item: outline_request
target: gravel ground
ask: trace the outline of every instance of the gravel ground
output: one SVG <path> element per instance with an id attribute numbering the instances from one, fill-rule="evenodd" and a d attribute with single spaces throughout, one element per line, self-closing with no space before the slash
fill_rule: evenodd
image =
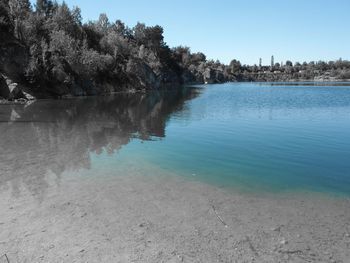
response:
<path id="1" fill-rule="evenodd" d="M 25 178 L 16 178 L 0 184 L 0 257 L 0 262 L 58 262 L 350 262 L 350 199 L 317 194 L 298 193 L 262 194 L 243 193 L 232 190 L 220 188 L 174 176 L 157 175 L 141 176 L 136 173 L 125 176 L 63 176 L 58 178 L 53 175 L 46 175 L 44 179 L 29 175 Z"/>

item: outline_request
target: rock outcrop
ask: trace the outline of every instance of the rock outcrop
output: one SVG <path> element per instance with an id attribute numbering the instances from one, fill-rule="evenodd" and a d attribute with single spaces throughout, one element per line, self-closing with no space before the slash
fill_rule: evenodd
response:
<path id="1" fill-rule="evenodd" d="M 36 100 L 34 99 L 36 98 L 24 90 L 26 89 L 20 84 L 15 82 L 11 79 L 4 75 L 0 74 L 0 97 L 3 99 L 10 100 L 8 101 L 23 100 L 27 101 L 32 100 Z"/>
<path id="2" fill-rule="evenodd" d="M 227 79 L 224 75 L 222 71 L 218 70 L 214 70 L 209 68 L 206 68 L 203 74 L 204 82 L 205 83 L 207 84 L 222 83 L 227 81 Z"/>
<path id="3" fill-rule="evenodd" d="M 25 46 L 22 44 L 15 38 L 10 34 L 4 32 L 0 32 L 0 72 L 8 76 L 13 79 L 17 80 L 23 77 L 23 73 L 28 62 L 29 56 Z"/>
<path id="4" fill-rule="evenodd" d="M 0 98 L 12 101 L 21 99 L 26 100 L 31 100 L 36 99 L 27 92 L 26 93 L 24 86 L 20 84 L 23 79 L 23 73 L 28 62 L 28 53 L 25 47 L 15 38 L 11 34 L 7 32 L 1 31 L 0 36 Z"/>
<path id="5" fill-rule="evenodd" d="M 128 76 L 129 82 L 131 85 L 129 86 L 136 90 L 143 89 L 150 89 L 153 87 L 157 89 L 160 85 L 160 81 L 158 80 L 156 75 L 150 67 L 145 63 L 141 60 L 134 59 L 130 59 L 128 63 L 127 64 L 126 72 Z"/>

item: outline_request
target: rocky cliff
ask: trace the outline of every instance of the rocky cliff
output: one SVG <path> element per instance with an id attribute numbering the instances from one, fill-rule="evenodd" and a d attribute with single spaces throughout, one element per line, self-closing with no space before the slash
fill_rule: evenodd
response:
<path id="1" fill-rule="evenodd" d="M 203 53 L 192 53 L 189 48 L 179 47 L 170 49 L 164 41 L 163 28 L 159 26 L 147 26 L 139 22 L 134 28 L 129 28 L 119 20 L 111 24 L 106 14 L 101 14 L 99 20 L 86 23 L 81 22 L 80 9 L 76 8 L 70 9 L 64 2 L 60 4 L 54 1 L 47 1 L 34 9 L 28 0 L 19 1 L 17 6 L 8 0 L 1 0 L 0 8 L 0 96 L 8 100 L 28 99 L 29 95 L 39 98 L 59 98 L 67 96 L 80 96 L 93 95 L 123 91 L 152 90 L 179 86 L 188 83 L 219 83 L 233 79 L 225 66 L 219 62 L 208 61 Z"/>

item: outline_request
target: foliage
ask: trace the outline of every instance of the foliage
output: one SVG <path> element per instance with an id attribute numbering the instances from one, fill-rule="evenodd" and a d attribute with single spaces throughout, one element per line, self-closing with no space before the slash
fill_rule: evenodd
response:
<path id="1" fill-rule="evenodd" d="M 262 67 L 242 65 L 238 60 L 232 60 L 229 65 L 224 65 L 218 61 L 208 60 L 203 53 L 192 53 L 190 48 L 182 46 L 169 48 L 164 40 L 163 30 L 162 26 L 147 26 L 140 22 L 133 28 L 129 28 L 120 20 L 113 22 L 109 20 L 106 14 L 101 14 L 98 20 L 82 23 L 81 12 L 78 7 L 70 8 L 64 2 L 60 4 L 51 0 L 38 0 L 33 8 L 28 0 L 0 0 L 0 34 L 2 39 L 12 39 L 12 48 L 15 42 L 26 49 L 28 58 L 22 62 L 25 69 L 19 73 L 30 86 L 41 92 L 46 92 L 60 96 L 67 94 L 79 95 L 83 94 L 98 93 L 123 89 L 151 89 L 171 85 L 177 85 L 185 83 L 217 83 L 238 80 L 256 80 L 313 79 L 326 73 L 333 78 L 349 78 L 350 65 L 348 61 L 297 63 L 293 66 L 292 62 L 288 61 L 284 67 L 277 63 L 274 67 Z M 4 40 L 2 50 L 6 50 L 6 44 Z M 3 65 L 2 70 L 10 68 Z"/>
<path id="2" fill-rule="evenodd" d="M 204 82 L 205 71 L 224 71 L 224 65 L 208 62 L 204 53 L 196 53 L 192 54 L 189 48 L 181 47 L 170 49 L 164 41 L 163 30 L 161 26 L 147 26 L 140 22 L 133 28 L 129 28 L 120 20 L 113 22 L 109 20 L 106 14 L 101 14 L 98 20 L 82 24 L 81 12 L 78 7 L 70 9 L 64 1 L 61 5 L 51 0 L 37 0 L 33 8 L 28 0 L 1 0 L 0 5 L 0 30 L 17 39 L 26 49 L 29 57 L 22 75 L 31 86 L 43 91 L 58 95 L 75 94 L 77 89 L 79 94 L 85 94 L 93 86 L 97 92 L 104 92 L 108 83 L 115 90 L 126 88 L 147 89 L 188 82 Z M 215 77 L 219 74 L 210 74 L 213 78 L 212 82 L 220 81 Z M 229 74 L 223 80 L 229 80 Z M 136 84 L 135 79 L 139 80 Z"/>
<path id="3" fill-rule="evenodd" d="M 277 63 L 273 67 L 269 66 L 264 66 L 258 67 L 255 65 L 251 66 L 245 65 L 235 67 L 236 71 L 234 73 L 238 80 L 245 81 L 306 81 L 310 80 L 323 81 L 350 80 L 350 61 L 343 60 L 339 59 L 340 60 L 327 62 L 323 61 L 318 61 L 316 62 L 312 61 L 308 63 L 306 62 L 301 63 L 297 62 L 293 63 L 288 59 L 284 65 Z M 233 66 L 234 61 L 229 65 Z"/>
<path id="4" fill-rule="evenodd" d="M 10 9 L 8 1 L 0 1 L 0 32 L 12 32 L 13 30 L 13 25 L 11 22 Z"/>

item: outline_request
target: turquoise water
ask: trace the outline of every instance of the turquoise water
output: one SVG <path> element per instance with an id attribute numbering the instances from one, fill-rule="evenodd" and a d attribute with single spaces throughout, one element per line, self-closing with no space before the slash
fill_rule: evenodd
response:
<path id="1" fill-rule="evenodd" d="M 141 143 L 136 139 L 124 149 L 125 156 L 131 156 L 136 153 L 139 158 L 180 174 L 223 186 L 239 187 L 246 190 L 285 191 L 301 190 L 322 191 L 336 193 L 350 194 L 350 87 L 271 86 L 262 84 L 227 84 L 199 87 L 200 95 L 195 99 L 187 102 L 184 110 L 172 115 L 166 125 L 166 137 L 162 140 L 150 141 Z"/>
<path id="2" fill-rule="evenodd" d="M 312 191 L 350 195 L 350 85 L 338 86 L 316 85 L 292 85 L 261 83 L 229 83 L 229 84 L 188 87 L 181 91 L 155 92 L 148 94 L 121 94 L 108 98 L 104 97 L 59 101 L 46 101 L 38 102 L 25 108 L 16 107 L 0 109 L 0 113 L 2 134 L 6 134 L 10 143 L 2 142 L 2 166 L 13 172 L 13 164 L 10 159 L 5 157 L 22 150 L 22 154 L 17 154 L 17 158 L 23 158 L 22 163 L 32 166 L 33 173 L 53 172 L 58 175 L 68 171 L 72 174 L 92 174 L 98 177 L 107 174 L 127 174 L 130 168 L 150 175 L 158 169 L 215 185 L 249 191 L 283 192 L 288 191 Z M 25 143 L 13 142 L 13 134 L 20 133 Z M 17 163 L 16 174 L 20 174 L 23 167 Z M 12 114 L 14 109 L 18 116 Z"/>

